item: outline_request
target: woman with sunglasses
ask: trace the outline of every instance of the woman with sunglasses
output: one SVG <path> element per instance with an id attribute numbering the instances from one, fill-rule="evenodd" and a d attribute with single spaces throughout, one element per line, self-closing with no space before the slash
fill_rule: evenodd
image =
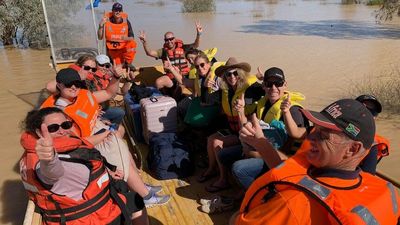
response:
<path id="1" fill-rule="evenodd" d="M 209 165 L 207 169 L 198 179 L 199 182 L 204 182 L 216 174 L 216 170 L 217 164 L 220 175 L 218 180 L 206 187 L 206 190 L 210 192 L 216 192 L 225 189 L 229 187 L 226 177 L 227 173 L 226 169 L 219 161 L 217 157 L 219 151 L 230 146 L 239 145 L 238 132 L 240 129 L 239 115 L 234 106 L 239 98 L 243 95 L 249 100 L 245 110 L 251 112 L 255 108 L 255 103 L 262 95 L 262 88 L 257 82 L 256 84 L 257 79 L 254 75 L 249 75 L 251 68 L 249 64 L 244 62 L 240 63 L 233 57 L 228 59 L 225 65 L 218 67 L 215 71 L 215 75 L 221 79 L 220 90 L 221 88 L 221 99 L 223 111 L 228 121 L 228 129 L 218 131 L 209 137 L 207 143 L 207 151 L 209 159 Z M 206 68 L 199 68 L 200 73 Z"/>
<path id="2" fill-rule="evenodd" d="M 90 143 L 73 135 L 71 129 L 73 124 L 61 110 L 53 107 L 30 111 L 23 123 L 24 132 L 21 136 L 21 145 L 26 149 L 20 161 L 20 171 L 22 180 L 30 198 L 40 210 L 43 221 L 47 224 L 62 224 L 64 219 L 64 224 L 120 224 L 123 219 L 132 220 L 133 224 L 148 224 L 148 220 L 142 197 L 134 192 L 125 192 L 116 193 L 114 184 L 118 183 L 120 188 L 127 184 L 122 181 L 111 181 L 109 174 L 113 178 L 119 178 L 116 174 L 107 168 L 101 155 Z"/>
<path id="3" fill-rule="evenodd" d="M 56 77 L 59 94 L 50 96 L 42 105 L 42 107 L 56 107 L 60 108 L 74 121 L 74 125 L 71 131 L 93 144 L 107 160 L 111 164 L 116 165 L 118 170 L 122 171 L 122 178 L 127 181 L 130 188 L 142 196 L 147 204 L 151 204 L 155 203 L 164 204 L 169 200 L 169 196 L 156 196 L 154 191 L 146 187 L 140 177 L 127 145 L 122 139 L 123 135 L 123 130 L 117 129 L 112 132 L 111 127 L 103 123 L 99 117 L 99 104 L 108 100 L 115 95 L 119 87 L 119 77 L 113 76 L 106 90 L 91 92 L 81 88 L 82 82 L 78 73 L 70 68 L 59 70 Z"/>

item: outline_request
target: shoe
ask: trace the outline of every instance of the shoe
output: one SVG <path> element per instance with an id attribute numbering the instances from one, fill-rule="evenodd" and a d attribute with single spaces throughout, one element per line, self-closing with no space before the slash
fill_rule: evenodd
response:
<path id="1" fill-rule="evenodd" d="M 144 200 L 144 205 L 145 203 L 146 208 L 149 208 L 157 206 L 166 204 L 170 199 L 170 195 L 165 195 L 159 196 L 155 194 L 153 194 L 151 198 L 147 200 Z"/>
<path id="2" fill-rule="evenodd" d="M 148 184 L 145 183 L 145 185 L 149 192 L 156 193 L 160 192 L 162 190 L 162 186 L 156 186 Z"/>
<path id="3" fill-rule="evenodd" d="M 218 198 L 214 199 L 206 204 L 201 206 L 200 210 L 206 213 L 211 214 L 219 212 L 223 212 L 231 210 L 234 208 L 234 199 L 225 197 L 223 198 L 219 197 L 221 198 Z"/>
<path id="4" fill-rule="evenodd" d="M 207 205 L 208 203 L 208 206 L 211 202 L 216 201 L 219 199 L 224 198 L 223 196 L 216 195 L 212 195 L 212 196 L 205 198 L 203 198 L 199 200 L 199 204 L 203 205 Z"/>
<path id="5" fill-rule="evenodd" d="M 196 178 L 197 182 L 202 183 L 207 181 L 214 177 L 215 177 L 219 174 L 216 173 L 212 173 L 212 174 L 205 175 L 205 172 L 204 172 L 198 177 Z"/>

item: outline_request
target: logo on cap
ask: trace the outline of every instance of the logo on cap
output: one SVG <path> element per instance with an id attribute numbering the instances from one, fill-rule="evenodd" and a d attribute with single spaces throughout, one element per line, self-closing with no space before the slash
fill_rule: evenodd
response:
<path id="1" fill-rule="evenodd" d="M 355 137 L 360 133 L 360 129 L 351 123 L 350 122 L 346 128 L 345 128 L 347 132 L 348 132 L 354 136 Z"/>
<path id="2" fill-rule="evenodd" d="M 327 113 L 335 119 L 343 114 L 341 111 L 341 110 L 340 106 L 335 103 L 333 104 L 326 109 L 325 110 Z"/>

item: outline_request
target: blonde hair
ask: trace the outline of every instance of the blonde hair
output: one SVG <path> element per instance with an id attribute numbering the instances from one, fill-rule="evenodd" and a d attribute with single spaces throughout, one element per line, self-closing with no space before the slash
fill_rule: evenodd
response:
<path id="1" fill-rule="evenodd" d="M 244 71 L 244 70 L 240 68 L 236 68 L 237 74 L 238 72 L 237 81 L 237 86 L 236 90 L 239 90 L 243 88 L 247 83 L 247 78 L 249 75 L 250 74 Z M 222 77 L 221 88 L 221 89 L 226 90 L 230 89 L 229 88 L 229 85 L 226 80 L 225 75 L 224 73 L 221 77 Z"/>

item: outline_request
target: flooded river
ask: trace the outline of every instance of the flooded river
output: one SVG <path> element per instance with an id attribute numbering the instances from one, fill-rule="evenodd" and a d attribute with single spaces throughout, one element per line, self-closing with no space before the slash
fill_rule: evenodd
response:
<path id="1" fill-rule="evenodd" d="M 341 97 L 349 97 L 355 84 L 368 77 L 377 77 L 386 73 L 394 68 L 400 68 L 400 19 L 384 24 L 376 24 L 373 13 L 376 8 L 362 5 L 345 5 L 330 1 L 244 1 L 224 0 L 216 1 L 216 13 L 181 13 L 181 1 L 171 1 L 122 1 L 137 36 L 139 30 L 146 30 L 149 46 L 153 49 L 160 48 L 163 42 L 163 34 L 170 30 L 187 43 L 192 42 L 195 37 L 194 21 L 200 21 L 204 28 L 200 48 L 218 47 L 217 59 L 224 60 L 231 56 L 250 63 L 254 73 L 259 65 L 263 70 L 272 66 L 280 67 L 286 72 L 290 90 L 303 92 L 307 98 L 305 103 L 306 107 L 316 110 Z M 3 147 L 0 168 L 0 176 L 2 180 L 0 208 L 1 212 L 0 224 L 21 224 L 26 204 L 22 186 L 19 182 L 17 163 L 22 151 L 19 145 L 19 134 L 18 123 L 31 107 L 20 98 L 24 94 L 37 91 L 44 87 L 45 82 L 53 77 L 54 73 L 49 67 L 49 51 L 6 49 L 0 49 L 0 105 L 1 126 L 0 143 Z M 378 133 L 390 139 L 392 148 L 391 155 L 383 159 L 378 168 L 395 178 L 400 179 L 400 124 L 400 115 L 383 114 L 377 121 Z M 136 62 L 138 66 L 154 65 L 158 62 L 144 55 L 142 47 L 139 43 Z M 111 2 L 100 3 L 99 11 L 111 9 Z"/>

